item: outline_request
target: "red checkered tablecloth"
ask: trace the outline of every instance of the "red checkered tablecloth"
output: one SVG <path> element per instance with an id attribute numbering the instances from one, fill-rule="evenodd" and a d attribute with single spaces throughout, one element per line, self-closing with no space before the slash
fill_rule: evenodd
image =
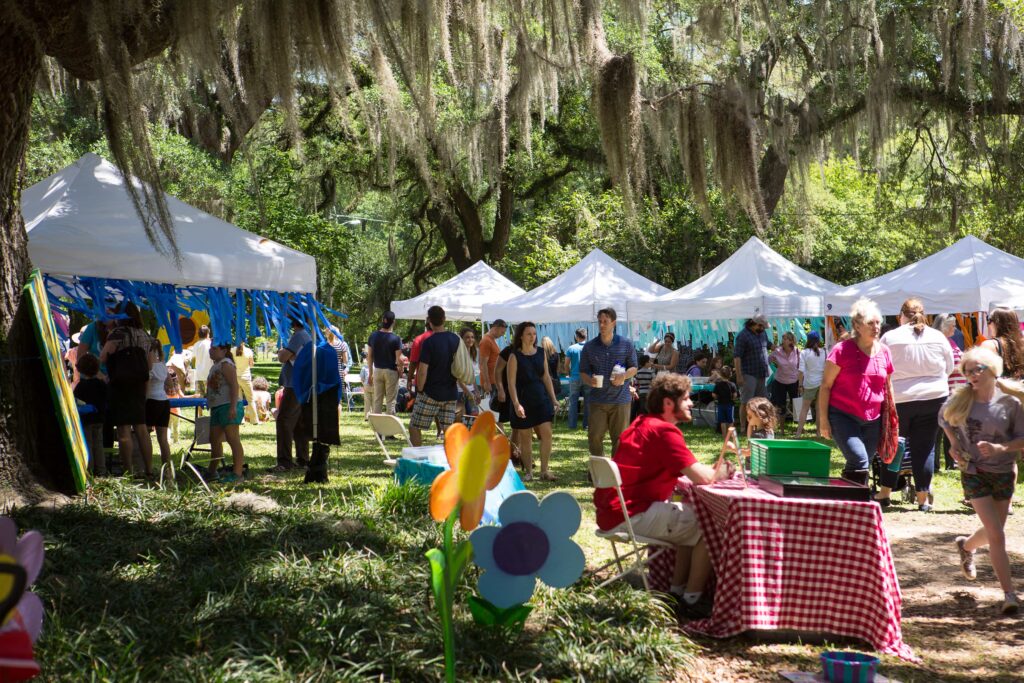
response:
<path id="1" fill-rule="evenodd" d="M 782 498 L 735 480 L 708 486 L 682 486 L 683 500 L 693 505 L 709 549 L 717 583 L 712 618 L 690 623 L 686 629 L 715 637 L 729 637 L 748 630 L 791 630 L 833 634 L 862 639 L 880 651 L 913 660 L 917 658 L 901 640 L 901 593 L 879 506 L 872 503 Z"/>

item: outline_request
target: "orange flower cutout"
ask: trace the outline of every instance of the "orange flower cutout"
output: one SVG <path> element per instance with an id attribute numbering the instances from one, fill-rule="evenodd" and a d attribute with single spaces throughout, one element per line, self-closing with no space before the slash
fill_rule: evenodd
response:
<path id="1" fill-rule="evenodd" d="M 445 450 L 450 469 L 437 477 L 431 486 L 430 501 L 430 512 L 435 521 L 444 521 L 461 502 L 460 521 L 463 531 L 471 531 L 478 526 L 483 514 L 486 492 L 495 488 L 502 479 L 510 457 L 509 441 L 502 435 L 497 433 L 494 415 L 485 410 L 475 421 L 471 429 L 460 423 L 453 424 L 445 431 Z"/>

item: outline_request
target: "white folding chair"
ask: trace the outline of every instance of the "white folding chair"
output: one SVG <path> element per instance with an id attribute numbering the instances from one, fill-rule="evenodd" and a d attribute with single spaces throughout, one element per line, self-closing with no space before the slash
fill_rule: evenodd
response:
<path id="1" fill-rule="evenodd" d="M 371 427 L 374 431 L 377 440 L 385 456 L 384 465 L 393 468 L 397 465 L 397 458 L 390 453 L 385 444 L 385 439 L 394 435 L 404 440 L 406 445 L 413 446 L 404 424 L 397 416 L 390 414 L 369 413 L 368 418 Z"/>
<path id="2" fill-rule="evenodd" d="M 345 403 L 347 410 L 352 411 L 354 406 L 354 400 L 357 395 L 365 402 L 365 389 L 362 385 L 362 380 L 359 373 L 347 373 L 344 378 L 345 391 L 346 399 Z"/>
<path id="3" fill-rule="evenodd" d="M 640 574 L 645 590 L 650 590 L 645 569 L 647 565 L 673 545 L 663 540 L 646 537 L 635 534 L 627 509 L 622 489 L 621 473 L 615 462 L 603 456 L 589 456 L 589 470 L 596 489 L 614 488 L 618 496 L 625 522 L 625 530 L 620 526 L 610 531 L 596 530 L 597 537 L 610 541 L 615 559 L 596 569 L 591 573 L 596 574 L 615 564 L 619 573 L 601 583 L 597 588 L 601 588 L 635 571 Z M 619 543 L 631 545 L 632 551 L 621 555 L 617 549 Z M 646 546 L 657 546 L 660 548 L 644 559 L 642 553 L 646 550 Z M 627 569 L 623 570 L 623 561 L 635 555 L 635 561 Z"/>

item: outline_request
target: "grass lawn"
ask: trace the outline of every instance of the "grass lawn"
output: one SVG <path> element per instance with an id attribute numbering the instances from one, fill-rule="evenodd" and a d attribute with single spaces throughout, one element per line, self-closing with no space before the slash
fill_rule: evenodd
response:
<path id="1" fill-rule="evenodd" d="M 100 480 L 92 495 L 56 509 L 20 510 L 13 514 L 22 529 L 37 528 L 46 536 L 46 564 L 36 587 L 46 606 L 45 626 L 36 651 L 47 681 L 275 681 L 442 680 L 441 632 L 430 602 L 425 551 L 440 544 L 439 526 L 429 521 L 426 488 L 394 486 L 362 413 L 342 413 L 342 447 L 332 449 L 328 486 L 303 485 L 300 473 L 277 476 L 261 473 L 274 462 L 274 424 L 242 427 L 247 460 L 256 476 L 240 486 L 215 489 L 213 497 L 198 489 L 167 493 L 119 479 Z M 692 643 L 678 629 L 672 614 L 653 598 L 620 582 L 601 592 L 588 578 L 564 592 L 538 587 L 534 611 L 519 637 L 477 629 L 464 606 L 456 609 L 460 680 L 562 679 L 596 681 L 685 680 L 778 680 L 778 670 L 815 670 L 822 645 L 766 644 L 737 639 Z M 926 660 L 922 669 L 886 656 L 883 671 L 904 681 L 966 680 L 1013 680 L 1022 665 L 1018 654 L 999 638 L 1019 623 L 980 622 L 982 610 L 943 627 L 945 613 L 913 612 L 930 604 L 959 604 L 950 590 L 915 601 L 918 582 L 926 587 L 946 579 L 919 573 L 900 559 L 940 569 L 939 577 L 950 575 L 947 547 L 932 548 L 950 522 L 969 527 L 973 519 L 959 505 L 959 486 L 953 473 L 937 476 L 936 513 L 925 515 L 908 506 L 885 515 L 904 588 L 905 636 Z M 608 544 L 593 537 L 592 490 L 587 482 L 585 432 L 569 432 L 563 421 L 556 426 L 552 471 L 560 481 L 529 484 L 538 495 L 557 489 L 572 492 L 584 508 L 584 523 L 576 537 L 593 567 L 609 556 Z M 709 429 L 689 426 L 683 429 L 699 458 L 713 460 L 721 439 Z M 277 502 L 276 509 L 258 511 L 231 506 L 231 493 L 254 492 Z M 979 555 L 979 575 L 994 587 L 987 559 Z M 475 570 L 468 573 L 461 596 L 475 588 Z M 979 622 L 973 641 L 956 640 Z M 918 542 L 903 558 L 899 543 Z M 839 472 L 838 453 L 833 454 L 833 471 Z"/>
<path id="2" fill-rule="evenodd" d="M 116 479 L 100 480 L 90 500 L 81 499 L 56 510 L 23 510 L 14 514 L 21 528 L 39 529 L 46 538 L 46 564 L 36 587 L 46 606 L 46 623 L 37 650 L 46 681 L 242 681 L 443 680 L 441 635 L 429 596 L 426 550 L 440 544 L 440 531 L 427 514 L 427 488 L 393 485 L 373 436 L 359 415 L 343 414 L 343 444 L 331 457 L 330 485 L 304 486 L 301 474 L 257 475 L 242 486 L 218 489 L 212 497 L 197 489 L 174 494 Z M 467 609 L 458 610 L 459 680 L 529 679 L 534 678 L 636 681 L 672 678 L 695 648 L 676 628 L 673 615 L 656 600 L 624 585 L 598 593 L 587 581 L 565 592 L 539 588 L 534 598 L 536 609 L 518 639 L 475 628 Z M 274 463 L 274 425 L 242 426 L 249 468 L 259 472 Z M 229 493 L 249 490 L 275 500 L 281 507 L 266 513 L 227 507 Z M 558 466 L 571 491 L 586 499 L 581 456 Z M 582 453 L 583 438 L 562 432 L 558 442 L 559 453 Z M 464 583 L 463 597 L 475 588 L 475 569 Z M 577 538 L 590 546 L 590 533 L 581 530 Z"/>

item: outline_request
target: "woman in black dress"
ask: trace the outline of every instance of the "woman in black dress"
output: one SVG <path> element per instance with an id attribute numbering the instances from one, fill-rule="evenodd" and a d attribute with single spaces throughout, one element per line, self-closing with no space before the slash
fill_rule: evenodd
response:
<path id="1" fill-rule="evenodd" d="M 537 347 L 537 334 L 535 325 L 531 322 L 522 322 L 517 326 L 507 367 L 508 389 L 511 407 L 510 424 L 517 432 L 525 474 L 523 480 L 532 481 L 532 433 L 536 433 L 540 441 L 541 469 L 540 478 L 553 482 L 555 478 L 548 470 L 552 441 L 552 429 L 553 409 L 556 399 L 544 352 Z"/>

